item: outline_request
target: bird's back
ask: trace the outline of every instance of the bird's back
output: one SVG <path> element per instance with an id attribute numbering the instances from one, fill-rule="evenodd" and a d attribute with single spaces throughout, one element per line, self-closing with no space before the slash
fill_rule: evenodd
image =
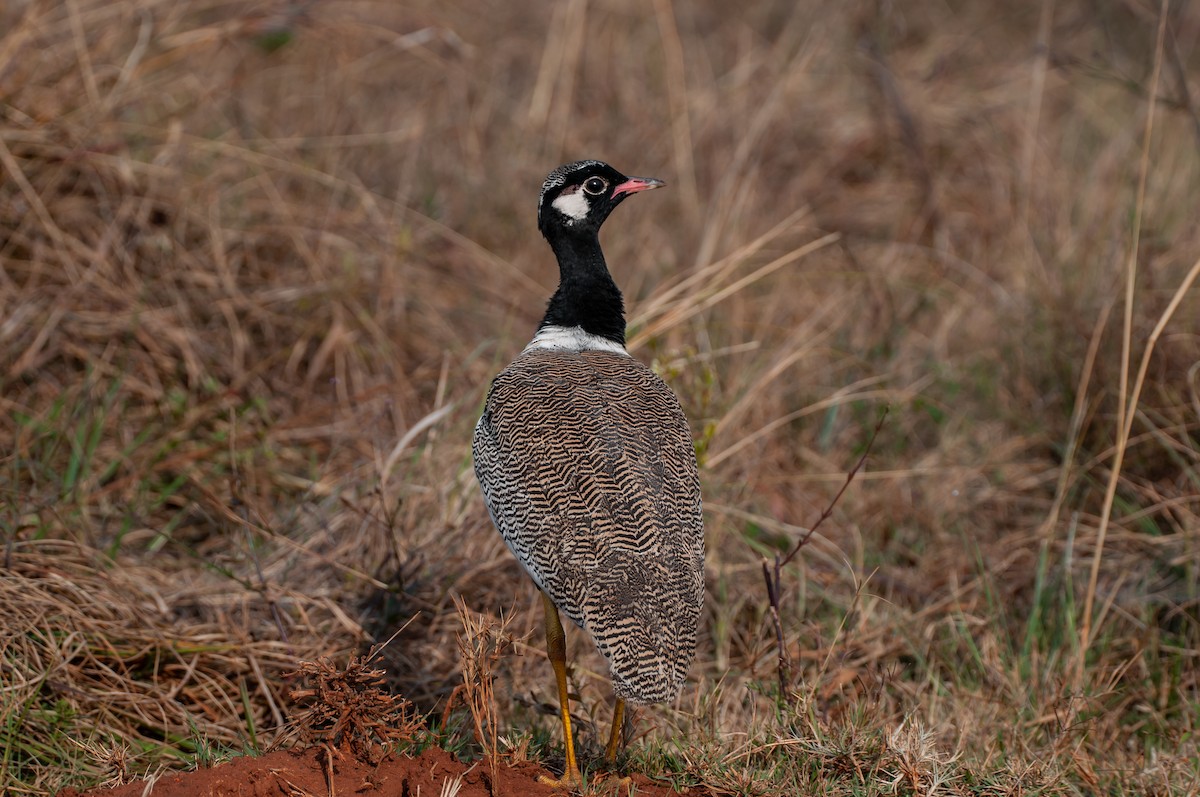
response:
<path id="1" fill-rule="evenodd" d="M 663 702 L 675 698 L 692 660 L 703 597 L 703 537 L 699 480 L 690 431 L 676 396 L 651 370 L 627 354 L 594 350 L 576 351 L 529 348 L 495 379 L 473 439 L 475 469 L 493 519 L 509 546 L 538 585 L 565 614 L 590 632 L 610 664 L 616 695 L 637 703 Z"/>

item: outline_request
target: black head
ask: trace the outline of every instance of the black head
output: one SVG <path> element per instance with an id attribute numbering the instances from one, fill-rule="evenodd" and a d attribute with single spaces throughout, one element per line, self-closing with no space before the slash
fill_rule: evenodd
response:
<path id="1" fill-rule="evenodd" d="M 583 160 L 561 166 L 550 173 L 543 184 L 539 202 L 538 217 L 539 230 L 546 236 L 561 232 L 595 234 L 613 209 L 630 194 L 663 186 L 663 181 L 652 178 L 627 177 L 605 163 L 593 160 Z"/>

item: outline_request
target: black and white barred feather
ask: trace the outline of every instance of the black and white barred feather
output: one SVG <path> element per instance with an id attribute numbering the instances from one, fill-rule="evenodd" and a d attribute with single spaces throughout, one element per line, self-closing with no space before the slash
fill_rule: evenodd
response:
<path id="1" fill-rule="evenodd" d="M 510 549 L 539 586 L 562 612 L 590 633 L 611 667 L 615 695 L 635 703 L 665 702 L 676 698 L 695 654 L 697 630 L 704 594 L 704 548 L 699 477 L 690 431 L 676 395 L 655 373 L 623 351 L 558 349 L 531 345 L 495 379 L 473 438 L 474 467 L 490 513 Z"/>

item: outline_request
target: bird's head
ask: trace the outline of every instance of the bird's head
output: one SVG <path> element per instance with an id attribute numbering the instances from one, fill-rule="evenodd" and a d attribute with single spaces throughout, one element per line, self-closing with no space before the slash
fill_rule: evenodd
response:
<path id="1" fill-rule="evenodd" d="M 613 209 L 630 194 L 663 186 L 664 182 L 654 178 L 627 177 L 605 163 L 593 160 L 583 160 L 560 166 L 549 174 L 543 185 L 539 201 L 538 216 L 539 230 L 547 237 L 560 232 L 586 234 L 595 234 Z"/>

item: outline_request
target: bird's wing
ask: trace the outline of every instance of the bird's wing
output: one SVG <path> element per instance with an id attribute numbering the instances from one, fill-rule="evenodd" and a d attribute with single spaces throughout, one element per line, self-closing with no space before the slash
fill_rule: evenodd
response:
<path id="1" fill-rule="evenodd" d="M 694 654 L 697 625 L 703 597 L 703 537 L 699 480 L 690 432 L 676 396 L 654 373 L 632 357 L 609 352 L 533 350 L 522 355 L 495 380 L 474 439 L 475 466 L 491 516 L 517 558 L 561 611 L 590 632 L 612 668 L 616 694 L 638 702 L 658 702 L 675 696 Z"/>

